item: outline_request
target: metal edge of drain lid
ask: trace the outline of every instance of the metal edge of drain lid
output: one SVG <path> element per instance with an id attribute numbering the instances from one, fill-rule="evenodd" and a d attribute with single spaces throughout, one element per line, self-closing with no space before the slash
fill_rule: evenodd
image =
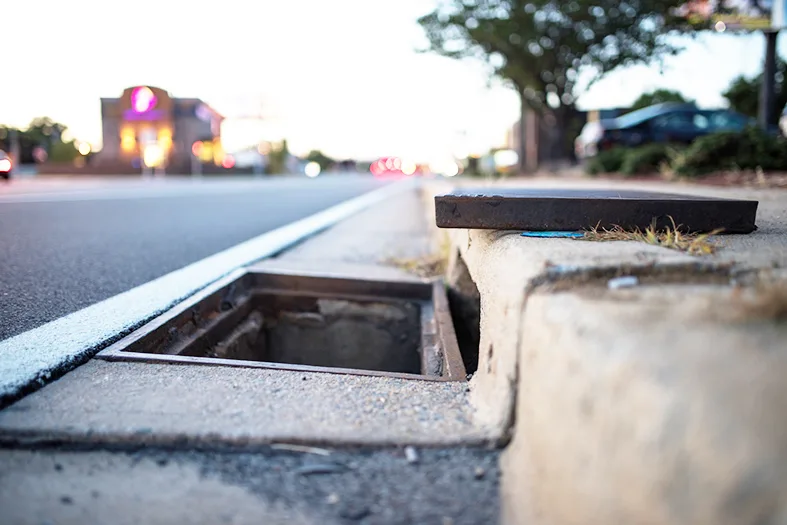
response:
<path id="1" fill-rule="evenodd" d="M 224 366 L 236 367 L 367 376 L 434 381 L 466 381 L 465 370 L 450 315 L 450 311 L 442 280 L 392 281 L 335 277 L 321 277 L 317 274 L 300 275 L 295 273 L 280 273 L 255 270 L 238 270 L 175 306 L 99 353 L 95 357 L 103 360 L 114 361 Z M 181 317 L 188 317 L 189 312 L 206 300 L 218 294 L 224 295 L 237 284 L 245 280 L 251 294 L 264 290 L 277 291 L 295 295 L 334 296 L 363 299 L 406 299 L 423 301 L 425 296 L 416 292 L 421 291 L 431 298 L 437 337 L 442 350 L 442 375 L 436 376 L 369 370 L 215 358 L 154 353 L 132 349 L 146 344 L 147 339 Z M 351 283 L 367 287 L 367 292 L 373 291 L 378 293 L 355 293 L 338 291 L 336 287 L 347 286 Z M 287 284 L 293 286 L 294 290 L 281 286 Z M 314 291 L 314 284 L 323 284 L 317 287 L 318 291 Z M 422 323 L 422 342 L 425 328 Z M 302 279 L 313 287 L 305 285 Z"/>

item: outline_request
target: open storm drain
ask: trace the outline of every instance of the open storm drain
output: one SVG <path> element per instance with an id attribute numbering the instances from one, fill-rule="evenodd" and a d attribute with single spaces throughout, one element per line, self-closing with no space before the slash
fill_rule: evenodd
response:
<path id="1" fill-rule="evenodd" d="M 441 282 L 363 280 L 310 275 L 249 271 L 225 279 L 183 302 L 98 354 L 99 358 L 110 360 L 220 365 L 387 376 L 439 380 L 465 380 L 465 371 L 452 323 L 444 288 Z"/>

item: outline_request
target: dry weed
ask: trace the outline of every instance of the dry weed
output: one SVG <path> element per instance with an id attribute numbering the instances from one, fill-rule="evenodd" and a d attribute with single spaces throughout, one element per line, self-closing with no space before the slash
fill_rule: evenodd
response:
<path id="1" fill-rule="evenodd" d="M 707 233 L 698 234 L 682 233 L 680 225 L 675 224 L 671 217 L 672 226 L 662 230 L 657 229 L 655 223 L 650 226 L 643 232 L 638 229 L 628 230 L 618 226 L 608 229 L 596 227 L 584 233 L 578 240 L 602 242 L 609 241 L 635 241 L 684 252 L 693 255 L 707 255 L 715 253 L 719 247 L 711 238 L 711 236 L 721 233 L 723 229 L 717 229 Z"/>
<path id="2" fill-rule="evenodd" d="M 408 272 L 423 278 L 430 278 L 444 275 L 446 271 L 451 248 L 451 241 L 447 234 L 443 233 L 438 251 L 436 253 L 418 258 L 399 258 L 393 257 L 387 258 L 384 262 Z"/>

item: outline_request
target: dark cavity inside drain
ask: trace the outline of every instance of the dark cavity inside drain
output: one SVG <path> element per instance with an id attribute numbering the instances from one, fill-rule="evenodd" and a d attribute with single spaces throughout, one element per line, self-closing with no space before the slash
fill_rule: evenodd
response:
<path id="1" fill-rule="evenodd" d="M 196 357 L 208 357 L 328 367 L 353 368 L 415 374 L 420 374 L 420 307 L 412 302 L 390 303 L 346 300 L 311 297 L 262 295 L 255 298 L 252 312 L 222 340 Z"/>
<path id="2" fill-rule="evenodd" d="M 413 281 L 398 282 L 374 281 L 328 277 L 249 272 L 241 276 L 222 282 L 186 301 L 98 355 L 103 359 L 209 364 L 397 376 L 429 379 L 464 380 L 465 374 L 442 283 Z"/>

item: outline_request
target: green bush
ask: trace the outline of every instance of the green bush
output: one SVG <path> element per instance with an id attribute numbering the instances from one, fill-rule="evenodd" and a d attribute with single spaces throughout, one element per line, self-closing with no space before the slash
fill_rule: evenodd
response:
<path id="1" fill-rule="evenodd" d="M 51 151 L 50 149 L 48 160 L 52 162 L 71 162 L 80 155 L 74 141 L 68 142 L 57 141 L 52 144 Z"/>
<path id="2" fill-rule="evenodd" d="M 626 175 L 630 175 L 656 173 L 660 171 L 662 164 L 670 162 L 673 152 L 674 147 L 667 144 L 659 143 L 654 143 L 627 150 L 627 151 L 620 169 L 620 172 Z"/>
<path id="3" fill-rule="evenodd" d="M 616 173 L 620 170 L 628 152 L 628 148 L 618 147 L 612 149 L 599 152 L 596 156 L 588 160 L 585 166 L 585 170 L 587 174 L 592 175 L 607 173 Z"/>
<path id="4" fill-rule="evenodd" d="M 698 139 L 673 161 L 672 168 L 677 175 L 691 177 L 714 171 L 739 170 L 787 171 L 787 138 L 767 133 L 759 128 L 751 127 L 739 132 L 721 132 L 705 136 Z"/>

